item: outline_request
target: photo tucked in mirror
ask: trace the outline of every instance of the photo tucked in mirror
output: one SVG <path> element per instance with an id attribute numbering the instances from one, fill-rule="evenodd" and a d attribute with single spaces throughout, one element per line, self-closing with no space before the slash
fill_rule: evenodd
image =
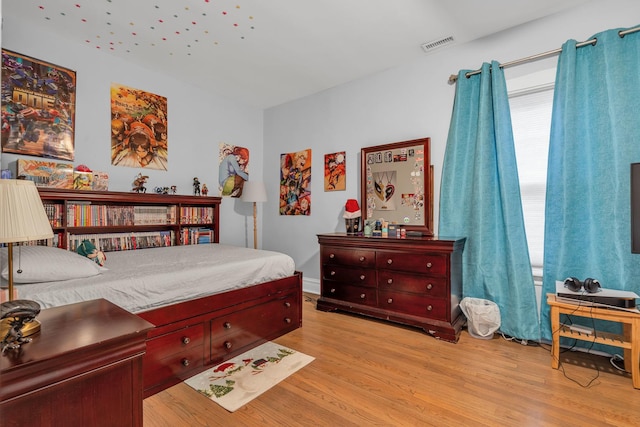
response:
<path id="1" fill-rule="evenodd" d="M 430 159 L 430 138 L 412 140 L 364 148 L 362 154 L 361 206 L 363 210 L 363 220 L 372 225 L 377 220 L 382 218 L 391 224 L 397 224 L 409 231 L 419 232 L 427 236 L 433 236 L 433 208 L 432 181 Z"/>

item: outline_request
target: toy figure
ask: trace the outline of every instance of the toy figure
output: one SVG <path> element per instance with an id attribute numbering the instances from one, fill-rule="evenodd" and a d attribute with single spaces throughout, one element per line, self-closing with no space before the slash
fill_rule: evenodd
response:
<path id="1" fill-rule="evenodd" d="M 207 196 L 208 194 L 208 189 L 206 185 L 207 184 L 203 184 L 202 186 L 202 190 L 201 191 L 203 196 Z"/>
<path id="2" fill-rule="evenodd" d="M 195 195 L 199 195 L 201 194 L 199 178 L 195 177 L 193 179 L 193 194 Z"/>
<path id="3" fill-rule="evenodd" d="M 170 188 L 171 194 L 175 195 L 177 192 L 177 187 L 176 185 L 172 185 Z"/>
<path id="4" fill-rule="evenodd" d="M 148 176 L 145 176 L 140 173 L 139 173 L 134 180 L 132 184 L 133 187 L 132 190 L 138 193 L 146 193 L 146 187 L 143 185 L 147 182 Z"/>
<path id="5" fill-rule="evenodd" d="M 98 250 L 92 242 L 88 240 L 83 240 L 81 244 L 78 246 L 77 253 L 88 258 L 92 260 L 101 266 L 103 266 L 106 259 L 106 256 L 103 251 Z"/>

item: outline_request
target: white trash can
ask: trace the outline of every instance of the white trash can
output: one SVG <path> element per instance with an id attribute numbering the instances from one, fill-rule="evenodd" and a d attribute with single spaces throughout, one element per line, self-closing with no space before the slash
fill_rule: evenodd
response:
<path id="1" fill-rule="evenodd" d="M 467 319 L 468 332 L 472 337 L 482 339 L 492 339 L 494 334 L 499 328 L 501 324 L 501 318 L 499 308 L 497 304 L 489 300 L 477 298 L 465 297 L 460 303 L 460 307 Z"/>

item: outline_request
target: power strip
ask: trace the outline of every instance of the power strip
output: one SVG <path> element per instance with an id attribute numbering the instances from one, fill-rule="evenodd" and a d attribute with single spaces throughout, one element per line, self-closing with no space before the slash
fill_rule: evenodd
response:
<path id="1" fill-rule="evenodd" d="M 593 328 L 585 327 L 587 326 L 577 325 L 570 325 L 569 328 L 572 332 L 582 333 L 583 334 L 590 335 L 594 332 Z"/>

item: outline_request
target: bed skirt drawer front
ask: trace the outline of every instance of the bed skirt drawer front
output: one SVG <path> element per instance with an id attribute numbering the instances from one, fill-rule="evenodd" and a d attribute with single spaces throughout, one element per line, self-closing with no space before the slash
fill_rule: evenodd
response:
<path id="1" fill-rule="evenodd" d="M 211 333 L 210 363 L 219 363 L 232 357 L 254 346 L 258 342 L 267 340 L 282 335 L 283 331 L 291 330 L 301 323 L 297 294 L 290 294 L 281 298 L 213 319 L 210 323 Z"/>

